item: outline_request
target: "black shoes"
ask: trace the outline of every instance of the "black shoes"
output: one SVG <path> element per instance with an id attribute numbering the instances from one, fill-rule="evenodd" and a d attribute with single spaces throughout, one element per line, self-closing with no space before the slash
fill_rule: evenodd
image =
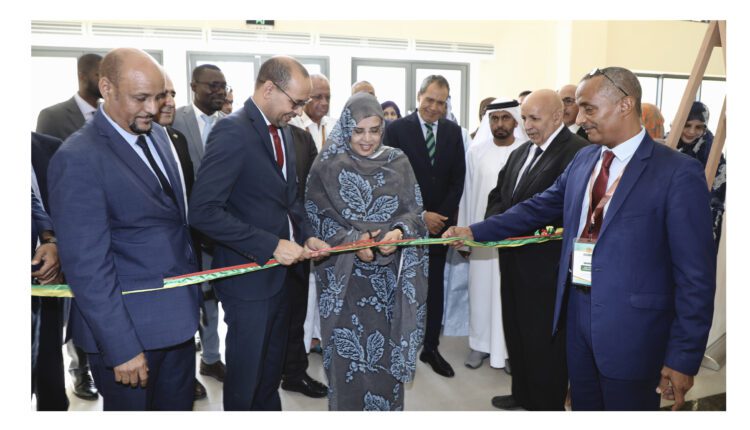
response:
<path id="1" fill-rule="evenodd" d="M 292 380 L 284 379 L 281 384 L 281 388 L 288 391 L 298 392 L 306 396 L 313 398 L 321 398 L 327 396 L 328 390 L 326 386 L 310 377 L 310 376 L 306 374 L 301 378 Z"/>
<path id="2" fill-rule="evenodd" d="M 212 364 L 208 364 L 201 360 L 200 365 L 199 372 L 201 375 L 208 376 L 212 377 L 216 379 L 220 382 L 224 381 L 226 370 L 225 364 L 220 360 Z"/>
<path id="3" fill-rule="evenodd" d="M 520 409 L 521 405 L 516 401 L 512 395 L 505 395 L 501 396 L 496 396 L 492 398 L 491 402 L 494 407 L 500 409 L 505 410 L 509 410 Z"/>
<path id="4" fill-rule="evenodd" d="M 99 396 L 98 391 L 91 376 L 89 372 L 78 375 L 73 375 L 74 379 L 74 383 L 73 392 L 76 396 L 84 400 L 88 400 L 90 401 L 97 400 Z"/>
<path id="5" fill-rule="evenodd" d="M 440 354 L 437 349 L 431 350 L 424 350 L 424 348 L 419 357 L 420 361 L 424 362 L 430 365 L 435 372 L 440 375 L 446 377 L 454 377 L 454 372 L 451 366 Z"/>
<path id="6" fill-rule="evenodd" d="M 202 385 L 200 381 L 196 378 L 195 380 L 194 387 L 194 400 L 199 400 L 203 399 L 207 397 L 207 392 L 205 386 Z"/>

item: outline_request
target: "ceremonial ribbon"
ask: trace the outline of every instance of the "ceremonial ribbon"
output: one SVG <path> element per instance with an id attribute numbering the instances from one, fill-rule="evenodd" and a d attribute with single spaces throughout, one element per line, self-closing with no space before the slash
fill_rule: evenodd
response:
<path id="1" fill-rule="evenodd" d="M 449 238 L 429 238 L 390 240 L 377 242 L 373 239 L 365 239 L 318 251 L 318 253 L 325 252 L 332 254 L 354 251 L 367 248 L 382 246 L 410 246 L 445 245 L 460 240 L 467 246 L 473 247 L 500 248 L 516 247 L 562 239 L 562 228 L 556 230 L 552 227 L 548 227 L 544 230 L 535 232 L 534 236 L 516 237 L 494 242 L 478 242 L 457 237 Z M 123 291 L 123 295 L 157 291 L 186 286 L 248 273 L 275 267 L 281 264 L 272 258 L 264 265 L 252 263 L 209 270 L 166 278 L 162 287 L 150 289 Z M 74 297 L 68 285 L 62 284 L 55 285 L 31 285 L 32 296 L 49 297 Z"/>

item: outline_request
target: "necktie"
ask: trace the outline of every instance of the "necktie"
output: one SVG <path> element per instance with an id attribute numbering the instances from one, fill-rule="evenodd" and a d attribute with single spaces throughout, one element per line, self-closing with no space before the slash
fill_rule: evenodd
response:
<path id="1" fill-rule="evenodd" d="M 171 198 L 173 202 L 177 205 L 176 198 L 172 188 L 169 183 L 167 179 L 164 175 L 162 171 L 156 162 L 148 146 L 144 135 L 139 135 L 136 143 L 142 150 L 146 156 L 149 163 L 152 169 L 156 175 L 159 181 L 164 192 Z"/>
<path id="2" fill-rule="evenodd" d="M 271 124 L 267 127 L 269 127 L 269 131 L 273 139 L 274 146 L 276 157 L 276 161 L 279 167 L 283 169 L 284 161 L 284 157 L 280 137 L 278 133 L 278 129 L 275 125 Z"/>
<path id="3" fill-rule="evenodd" d="M 210 116 L 205 114 L 200 115 L 204 121 L 205 124 L 201 137 L 203 143 L 204 149 L 207 142 L 207 139 L 209 135 L 213 125 L 215 118 L 214 116 Z"/>
<path id="4" fill-rule="evenodd" d="M 436 148 L 435 141 L 435 137 L 432 128 L 433 124 L 428 123 L 424 123 L 427 130 L 426 145 L 431 165 L 435 166 L 434 165 Z"/>
<path id="5" fill-rule="evenodd" d="M 523 182 L 525 178 L 528 174 L 537 159 L 543 152 L 542 148 L 538 146 L 534 145 L 536 149 L 530 163 L 528 164 L 522 173 L 518 182 L 517 183 L 516 188 Z"/>
<path id="6" fill-rule="evenodd" d="M 588 213 L 587 223 L 590 223 L 591 215 L 594 212 L 594 226 L 589 226 L 592 230 L 584 229 L 583 236 L 587 235 L 592 239 L 597 239 L 603 220 L 603 208 L 597 211 L 597 205 L 605 194 L 609 177 L 609 170 L 614 158 L 614 153 L 608 150 L 603 153 L 603 158 L 600 171 L 595 181 L 592 191 L 592 195 Z"/>

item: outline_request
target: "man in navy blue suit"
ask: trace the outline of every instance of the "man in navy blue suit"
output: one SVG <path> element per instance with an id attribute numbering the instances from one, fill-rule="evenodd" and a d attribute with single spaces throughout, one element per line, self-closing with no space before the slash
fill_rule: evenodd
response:
<path id="1" fill-rule="evenodd" d="M 274 257 L 282 266 L 220 280 L 215 285 L 216 295 L 222 304 L 228 329 L 226 337 L 226 374 L 223 389 L 224 410 L 281 410 L 279 391 L 289 323 L 288 292 L 284 285 L 289 270 L 299 270 L 298 276 L 303 277 L 301 265 L 285 268 L 313 255 L 313 251 L 329 247 L 326 243 L 312 236 L 297 189 L 295 154 L 291 132 L 286 124 L 301 112 L 313 88 L 308 73 L 302 65 L 291 57 L 276 56 L 263 63 L 256 79 L 254 92 L 241 109 L 216 124 L 209 135 L 205 153 L 194 184 L 189 207 L 189 217 L 194 227 L 216 242 L 212 263 L 215 268 L 256 262 L 262 266 Z"/>
<path id="2" fill-rule="evenodd" d="M 577 120 L 594 144 L 579 151 L 568 167 L 551 187 L 501 213 L 469 227 L 454 227 L 445 232 L 444 237 L 468 237 L 480 241 L 493 241 L 513 236 L 563 216 L 564 234 L 557 283 L 556 300 L 552 331 L 556 333 L 562 315 L 567 319 L 567 358 L 573 410 L 657 410 L 662 397 L 675 400 L 673 411 L 680 408 L 700 366 L 712 320 L 716 267 L 708 189 L 700 163 L 652 140 L 641 126 L 641 90 L 637 77 L 626 68 L 610 67 L 594 70 L 582 79 L 576 91 L 576 102 L 580 108 Z"/>
<path id="3" fill-rule="evenodd" d="M 430 75 L 423 80 L 418 93 L 419 108 L 415 113 L 392 122 L 387 128 L 384 141 L 387 145 L 399 148 L 408 156 L 418 182 L 424 202 L 423 216 L 431 237 L 438 237 L 449 226 L 455 225 L 460 200 L 463 192 L 465 172 L 465 156 L 461 128 L 456 124 L 444 118 L 450 90 L 448 81 L 442 75 Z M 455 376 L 452 367 L 441 355 L 438 350 L 444 307 L 444 272 L 447 250 L 443 245 L 429 247 L 429 266 L 427 308 L 427 318 L 423 350 L 420 355 L 420 360 L 429 364 L 436 373 L 446 377 Z"/>
<path id="4" fill-rule="evenodd" d="M 120 47 L 107 54 L 101 64 L 99 86 L 105 100 L 91 121 L 64 142 L 51 161 L 48 173 L 49 200 L 62 263 L 66 268 L 66 278 L 75 296 L 69 321 L 69 329 L 76 344 L 88 354 L 95 381 L 103 397 L 105 410 L 188 410 L 192 409 L 195 354 L 193 335 L 197 331 L 200 294 L 196 286 L 124 295 L 128 291 L 163 288 L 163 278 L 194 272 L 197 266 L 188 228 L 182 186 L 176 164 L 161 126 L 152 123 L 165 91 L 165 78 L 158 64 L 144 51 Z"/>

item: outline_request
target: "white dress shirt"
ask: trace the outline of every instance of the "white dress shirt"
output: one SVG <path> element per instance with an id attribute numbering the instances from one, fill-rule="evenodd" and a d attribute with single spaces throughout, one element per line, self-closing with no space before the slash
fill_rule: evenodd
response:
<path id="1" fill-rule="evenodd" d="M 86 122 L 90 121 L 93 117 L 98 107 L 91 106 L 88 102 L 83 99 L 78 93 L 74 93 L 74 98 L 78 107 L 82 114 Z"/>
<path id="2" fill-rule="evenodd" d="M 213 118 L 213 123 L 212 127 L 215 126 L 219 118 L 219 110 L 210 115 L 206 114 L 202 111 L 194 104 L 191 104 L 194 111 L 198 125 L 201 138 L 203 138 L 205 128 L 206 124 L 202 116 L 206 115 Z M 205 150 L 206 141 L 203 141 L 203 146 Z"/>
<path id="3" fill-rule="evenodd" d="M 320 124 L 315 123 L 303 110 L 302 115 L 295 117 L 289 122 L 290 124 L 306 130 L 311 134 L 315 143 L 318 152 L 320 152 L 323 144 L 325 143 L 325 139 L 331 132 L 337 120 L 327 115 L 320 119 Z"/>
<path id="4" fill-rule="evenodd" d="M 645 129 L 642 127 L 640 132 L 631 138 L 616 146 L 611 150 L 615 156 L 610 167 L 609 177 L 607 184 L 607 190 L 622 173 L 636 151 L 645 136 Z M 580 236 L 586 224 L 590 199 L 589 185 L 591 180 L 588 179 L 583 199 L 578 231 L 576 237 Z M 599 159 L 594 168 L 592 175 L 595 179 L 597 177 L 601 168 L 602 160 L 602 154 L 610 148 L 602 145 Z M 604 220 L 611 200 L 604 206 L 602 220 Z"/>

